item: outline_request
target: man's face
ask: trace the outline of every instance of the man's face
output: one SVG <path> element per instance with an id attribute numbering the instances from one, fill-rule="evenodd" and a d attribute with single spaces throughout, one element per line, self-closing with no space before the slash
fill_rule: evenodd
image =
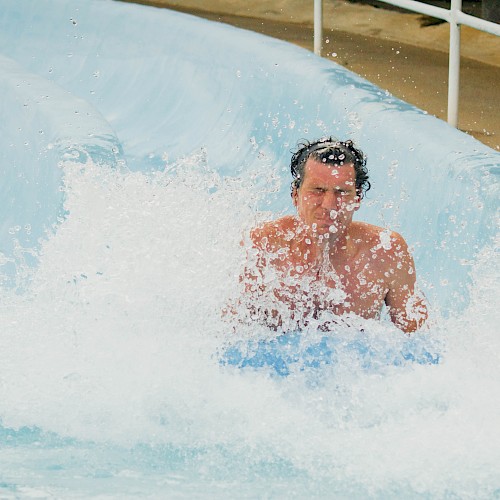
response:
<path id="1" fill-rule="evenodd" d="M 335 239 L 345 234 L 352 220 L 354 213 L 359 207 L 360 198 L 356 192 L 355 181 L 355 171 L 352 163 L 339 166 L 330 165 L 310 157 L 305 164 L 303 181 L 300 187 L 293 192 L 293 202 L 297 209 L 299 217 L 316 235 L 324 235 L 329 234 L 329 239 Z"/>

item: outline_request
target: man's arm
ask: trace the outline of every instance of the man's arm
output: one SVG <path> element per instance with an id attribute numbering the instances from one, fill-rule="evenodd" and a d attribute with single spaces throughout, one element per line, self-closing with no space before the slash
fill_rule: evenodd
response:
<path id="1" fill-rule="evenodd" d="M 390 252 L 394 270 L 385 302 L 389 309 L 389 314 L 392 321 L 399 329 L 406 333 L 410 333 L 414 332 L 422 326 L 428 317 L 427 309 L 424 297 L 415 290 L 416 276 L 415 268 L 413 259 L 410 254 L 406 243 L 400 234 L 394 233 L 391 236 L 391 248 Z"/>
<path id="2" fill-rule="evenodd" d="M 268 290 L 266 281 L 274 274 L 271 263 L 272 255 L 276 250 L 276 234 L 277 227 L 276 222 L 270 222 L 260 227 L 254 228 L 250 233 L 252 245 L 247 252 L 247 262 L 242 276 L 240 276 L 240 280 L 244 285 L 244 290 L 246 306 L 247 311 L 253 321 L 256 321 L 276 331 L 281 327 L 282 323 L 281 316 L 275 307 L 274 295 L 272 290 Z"/>

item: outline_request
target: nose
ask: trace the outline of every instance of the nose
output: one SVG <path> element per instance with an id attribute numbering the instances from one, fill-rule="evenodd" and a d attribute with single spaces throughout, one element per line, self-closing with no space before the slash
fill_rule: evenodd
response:
<path id="1" fill-rule="evenodd" d="M 330 191 L 326 191 L 323 196 L 321 206 L 326 209 L 330 210 L 332 209 L 336 209 L 338 205 L 338 198 L 334 192 Z"/>

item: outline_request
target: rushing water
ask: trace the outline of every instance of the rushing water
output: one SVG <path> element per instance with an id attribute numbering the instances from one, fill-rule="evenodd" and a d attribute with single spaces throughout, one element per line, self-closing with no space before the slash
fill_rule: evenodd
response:
<path id="1" fill-rule="evenodd" d="M 344 70 L 276 41 L 166 11 L 105 1 L 8 1 L 0 19 L 2 105 L 6 119 L 2 125 L 2 185 L 0 324 L 0 498 L 250 498 L 254 497 L 493 498 L 500 497 L 500 407 L 500 342 L 495 328 L 500 320 L 497 304 L 498 256 L 494 249 L 498 154 L 384 93 Z M 246 255 L 241 240 L 254 222 L 289 210 L 286 164 L 290 149 L 299 137 L 315 137 L 328 132 L 357 139 L 372 162 L 374 187 L 359 217 L 400 230 L 414 248 L 422 288 L 433 305 L 429 329 L 407 339 L 388 322 L 364 321 L 340 325 L 330 338 L 311 329 L 293 347 L 300 358 L 279 375 L 273 366 L 239 368 L 220 361 L 229 343 L 251 339 L 250 351 L 271 334 L 256 325 L 233 334 L 220 312 L 238 292 L 238 276 Z M 307 363 L 303 353 L 321 343 L 332 350 L 329 363 Z"/>

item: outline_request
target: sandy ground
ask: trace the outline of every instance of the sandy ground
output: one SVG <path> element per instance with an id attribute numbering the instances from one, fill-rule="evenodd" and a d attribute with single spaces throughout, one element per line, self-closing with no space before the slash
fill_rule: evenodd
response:
<path id="1" fill-rule="evenodd" d="M 323 55 L 348 68 L 396 96 L 446 121 L 447 107 L 448 57 L 449 28 L 447 23 L 423 27 L 420 15 L 350 3 L 343 0 L 324 0 L 324 34 Z M 500 102 L 500 38 L 463 25 L 461 46 L 462 52 L 460 83 L 459 128 L 495 149 L 500 150 L 500 120 L 497 107 Z M 291 42 L 313 51 L 313 2 L 301 0 L 275 0 L 269 3 L 258 0 L 123 0 L 177 10 L 251 30 Z"/>

